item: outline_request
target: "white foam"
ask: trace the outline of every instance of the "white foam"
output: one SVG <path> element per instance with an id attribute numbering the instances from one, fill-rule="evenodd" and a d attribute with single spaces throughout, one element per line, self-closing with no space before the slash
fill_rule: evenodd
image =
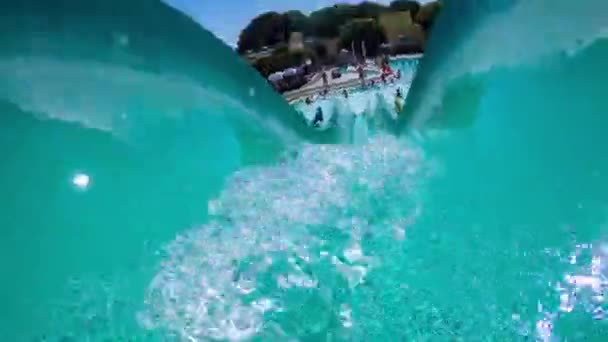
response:
<path id="1" fill-rule="evenodd" d="M 150 329 L 163 329 L 193 341 L 202 341 L 211 339 L 246 340 L 255 335 L 279 338 L 280 327 L 269 328 L 264 324 L 265 314 L 281 312 L 298 312 L 305 309 L 290 306 L 288 298 L 291 292 L 307 288 L 309 295 L 330 306 L 348 304 L 344 302 L 335 303 L 331 292 L 336 291 L 334 277 L 344 278 L 351 289 L 364 282 L 366 277 L 381 261 L 367 256 L 360 239 L 369 231 L 380 237 L 392 237 L 394 224 L 402 224 L 418 210 L 417 191 L 427 177 L 426 164 L 419 150 L 406 141 L 387 136 L 376 136 L 367 144 L 360 146 L 304 146 L 296 157 L 274 167 L 256 167 L 239 171 L 231 178 L 221 196 L 210 204 L 214 217 L 210 223 L 181 235 L 167 246 L 166 257 L 159 271 L 150 284 L 145 299 L 146 309 L 140 316 L 141 324 Z M 385 196 L 386 191 L 394 191 L 395 200 L 388 204 L 391 215 L 372 225 L 368 220 L 370 212 L 369 204 Z M 315 231 L 328 232 L 335 230 L 350 237 L 347 241 L 322 239 Z M 346 328 L 356 324 L 343 309 L 342 320 Z M 366 178 L 365 189 L 354 190 L 352 184 Z M 317 324 L 328 324 L 330 318 L 323 316 Z M 335 258 L 343 255 L 348 259 L 346 264 Z M 419 170 L 404 173 L 406 166 Z M 314 271 L 329 268 L 329 273 Z M 385 187 L 386 179 L 390 179 L 390 187 Z"/>
<path id="2" fill-rule="evenodd" d="M 559 306 L 554 310 L 545 307 L 539 302 L 537 311 L 543 316 L 536 322 L 536 333 L 539 340 L 544 341 L 549 341 L 554 337 L 553 328 L 556 323 L 562 316 L 576 312 L 580 312 L 587 315 L 596 320 L 605 320 L 603 307 L 606 303 L 604 293 L 608 285 L 608 272 L 604 266 L 608 255 L 604 248 L 605 244 L 600 242 L 599 247 L 592 248 L 593 244 L 580 244 L 575 246 L 576 254 L 580 262 L 572 263 L 570 257 L 563 261 L 573 270 L 564 274 L 564 283 L 558 282 L 555 287 L 559 301 Z M 555 253 L 555 257 L 559 257 L 559 253 Z"/>

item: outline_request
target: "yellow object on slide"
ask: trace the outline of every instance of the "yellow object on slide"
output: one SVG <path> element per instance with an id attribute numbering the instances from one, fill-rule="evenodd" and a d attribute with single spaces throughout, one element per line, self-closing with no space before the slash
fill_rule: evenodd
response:
<path id="1" fill-rule="evenodd" d="M 397 113 L 398 114 L 403 110 L 404 100 L 402 97 L 398 97 L 398 95 L 395 99 L 395 109 Z"/>

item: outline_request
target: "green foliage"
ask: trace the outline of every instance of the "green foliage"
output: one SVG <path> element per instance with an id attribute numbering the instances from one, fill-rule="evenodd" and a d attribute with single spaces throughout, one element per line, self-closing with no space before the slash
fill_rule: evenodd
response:
<path id="1" fill-rule="evenodd" d="M 289 22 L 285 15 L 274 12 L 268 12 L 258 16 L 251 21 L 245 29 L 241 33 L 237 45 L 237 51 L 242 54 L 249 50 L 258 50 L 265 46 L 272 46 L 277 43 L 285 41 L 288 37 Z"/>
<path id="2" fill-rule="evenodd" d="M 307 59 L 316 60 L 316 55 L 314 51 L 306 50 L 290 53 L 287 48 L 281 48 L 274 51 L 272 55 L 268 57 L 260 59 L 252 66 L 262 74 L 262 76 L 266 77 L 276 71 L 281 71 L 291 67 L 296 67 L 302 65 Z"/>
<path id="3" fill-rule="evenodd" d="M 286 17 L 288 30 L 289 33 L 294 32 L 301 32 L 305 34 L 310 34 L 310 27 L 309 18 L 301 12 L 296 10 L 285 12 L 284 16 Z"/>
<path id="4" fill-rule="evenodd" d="M 384 6 L 374 2 L 364 1 L 359 4 L 354 6 L 355 8 L 355 18 L 372 18 L 377 19 L 380 14 L 385 13 L 390 11 L 390 9 Z"/>
<path id="5" fill-rule="evenodd" d="M 313 12 L 308 16 L 299 11 L 289 11 L 282 14 L 275 12 L 268 12 L 260 15 L 252 20 L 240 34 L 237 46 L 237 51 L 242 54 L 250 50 L 258 51 L 265 46 L 271 47 L 288 41 L 291 32 L 301 32 L 306 36 L 314 36 L 320 38 L 333 38 L 340 37 L 344 47 L 350 50 L 350 41 L 365 38 L 368 54 L 372 55 L 377 46 L 376 41 L 384 41 L 383 36 L 378 33 L 382 30 L 376 26 L 357 26 L 356 19 L 376 19 L 383 13 L 394 11 L 409 11 L 415 21 L 419 23 L 427 30 L 431 27 L 441 7 L 440 2 L 432 2 L 421 6 L 418 2 L 411 0 L 393 0 L 389 6 L 384 6 L 375 2 L 365 1 L 357 5 L 340 4 L 320 9 Z"/>
<path id="6" fill-rule="evenodd" d="M 340 26 L 344 24 L 351 16 L 350 11 L 352 6 L 348 5 L 341 5 L 333 7 L 327 7 L 311 13 L 310 17 L 310 30 L 313 35 L 319 37 L 328 38 L 335 37 L 339 35 Z"/>
<path id="7" fill-rule="evenodd" d="M 322 44 L 318 43 L 316 44 L 315 44 L 313 48 L 317 57 L 322 60 L 326 59 L 328 56 L 328 52 L 326 46 Z"/>
<path id="8" fill-rule="evenodd" d="M 376 19 L 380 14 L 391 10 L 382 5 L 372 2 L 365 1 L 357 5 L 353 5 L 341 4 L 321 9 L 311 13 L 309 22 L 311 35 L 312 34 L 318 37 L 329 38 L 337 37 L 341 34 L 340 27 L 355 19 L 360 18 L 372 18 Z"/>
<path id="9" fill-rule="evenodd" d="M 366 54 L 369 56 L 374 56 L 378 54 L 381 44 L 387 41 L 382 27 L 373 19 L 365 19 L 359 20 L 355 19 L 343 26 L 340 35 L 340 45 L 344 48 L 350 48 L 353 41 L 355 43 L 355 53 L 362 54 L 361 42 L 365 42 Z"/>
<path id="10" fill-rule="evenodd" d="M 419 23 L 425 30 L 429 30 L 432 26 L 441 9 L 442 6 L 440 1 L 435 1 L 422 5 L 415 18 L 415 21 Z"/>
<path id="11" fill-rule="evenodd" d="M 418 2 L 411 0 L 395 0 L 390 3 L 389 7 L 393 10 L 398 11 L 409 11 L 411 15 L 412 19 L 415 19 L 421 6 Z"/>

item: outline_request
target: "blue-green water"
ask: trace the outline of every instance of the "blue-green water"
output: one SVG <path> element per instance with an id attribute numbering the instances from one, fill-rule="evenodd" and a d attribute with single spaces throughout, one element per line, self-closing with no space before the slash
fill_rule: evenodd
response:
<path id="1" fill-rule="evenodd" d="M 349 127 L 319 131 L 308 128 L 302 118 L 226 47 L 186 17 L 155 1 L 28 1 L 2 4 L 0 68 L 0 147 L 4 160 L 0 167 L 0 183 L 5 194 L 0 198 L 0 266 L 4 274 L 0 288 L 0 339 L 4 341 L 171 341 L 244 340 L 267 341 L 464 341 L 565 340 L 604 341 L 608 328 L 601 311 L 607 309 L 602 293 L 606 285 L 606 204 L 608 164 L 604 155 L 607 103 L 603 83 L 608 77 L 605 2 L 527 1 L 467 1 L 446 3 L 398 122 L 373 126 L 354 144 L 344 136 Z"/>

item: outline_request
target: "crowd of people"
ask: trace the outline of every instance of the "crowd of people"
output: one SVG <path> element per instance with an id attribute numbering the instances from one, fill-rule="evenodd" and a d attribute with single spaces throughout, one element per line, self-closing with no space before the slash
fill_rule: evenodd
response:
<path id="1" fill-rule="evenodd" d="M 400 68 L 394 71 L 386 59 L 382 59 L 380 66 L 380 74 L 379 78 L 373 78 L 367 81 L 365 75 L 365 68 L 364 64 L 359 64 L 354 66 L 358 73 L 361 84 L 361 88 L 373 87 L 380 84 L 385 85 L 389 84 L 394 84 L 402 77 Z M 327 71 L 323 69 L 321 76 L 323 84 L 323 88 L 318 94 L 305 97 L 305 103 L 308 105 L 312 105 L 318 100 L 325 99 L 328 95 L 331 88 Z M 404 100 L 403 94 L 400 88 L 396 88 L 394 104 L 396 113 L 399 113 L 403 110 Z M 312 126 L 318 127 L 324 122 L 323 111 L 320 106 L 316 108 L 315 115 L 311 123 Z M 346 89 L 342 89 L 341 94 L 345 99 L 349 99 L 349 91 Z"/>
<path id="2" fill-rule="evenodd" d="M 358 73 L 362 88 L 371 87 L 381 83 L 385 85 L 389 83 L 393 84 L 401 78 L 401 70 L 394 71 L 387 62 L 383 62 L 379 79 L 380 80 L 372 78 L 368 83 L 365 76 L 365 69 L 363 64 L 357 65 L 356 69 Z M 323 88 L 316 96 L 314 95 L 306 97 L 306 104 L 312 104 L 317 99 L 325 98 L 328 94 L 331 88 L 327 75 L 327 71 L 323 70 L 321 75 L 323 83 Z M 348 92 L 345 88 L 341 94 L 346 98 L 348 98 Z"/>

